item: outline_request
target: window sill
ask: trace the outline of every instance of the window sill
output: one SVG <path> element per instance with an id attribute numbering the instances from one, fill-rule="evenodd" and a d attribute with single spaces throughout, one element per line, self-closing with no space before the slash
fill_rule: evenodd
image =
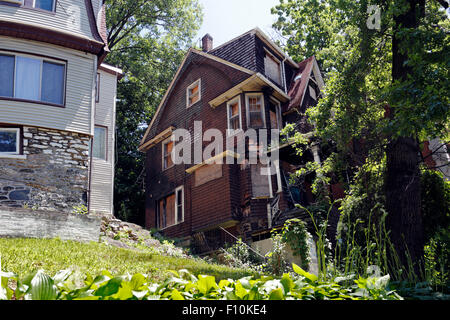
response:
<path id="1" fill-rule="evenodd" d="M 62 108 L 66 108 L 64 104 L 56 104 L 47 102 L 31 100 L 23 99 L 8 97 L 0 97 L 0 100 L 12 101 L 19 102 L 29 103 L 36 104 L 45 105 Z"/>
<path id="2" fill-rule="evenodd" d="M 22 5 L 21 4 L 20 8 L 23 9 L 35 11 L 40 12 L 45 14 L 56 15 L 56 11 L 52 11 L 38 8 Z"/>
<path id="3" fill-rule="evenodd" d="M 163 166 L 162 172 L 166 171 L 174 167 L 175 165 L 174 164 L 169 167 L 165 168 Z"/>
<path id="4" fill-rule="evenodd" d="M 202 101 L 200 100 L 197 101 L 189 105 L 186 105 L 186 109 L 188 109 L 200 102 Z"/>
<path id="5" fill-rule="evenodd" d="M 160 231 L 161 231 L 177 226 L 183 223 L 184 223 L 184 219 L 183 221 L 177 223 L 169 226 L 167 226 L 163 228 L 157 229 Z"/>
<path id="6" fill-rule="evenodd" d="M 27 159 L 27 155 L 11 154 L 0 154 L 0 159 L 4 158 L 9 159 Z"/>

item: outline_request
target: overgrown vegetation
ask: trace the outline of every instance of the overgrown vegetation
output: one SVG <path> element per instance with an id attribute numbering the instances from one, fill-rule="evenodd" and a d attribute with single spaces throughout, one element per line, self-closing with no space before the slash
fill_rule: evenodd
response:
<path id="1" fill-rule="evenodd" d="M 187 268 L 194 274 L 206 274 L 213 275 L 218 279 L 231 278 L 235 279 L 253 274 L 249 269 L 232 268 L 199 259 L 167 255 L 176 250 L 168 248 L 170 244 L 159 247 L 137 246 L 132 249 L 120 248 L 102 243 L 81 243 L 74 241 L 65 241 L 58 239 L 0 239 L 0 250 L 3 270 L 22 275 L 41 269 L 49 274 L 56 274 L 59 270 L 70 269 L 78 276 L 84 277 L 86 273 L 95 274 L 100 273 L 104 270 L 108 270 L 114 275 L 141 273 L 146 273 L 151 280 L 160 281 L 167 277 L 169 268 L 175 270 Z"/>
<path id="2" fill-rule="evenodd" d="M 358 278 L 350 284 L 345 284 L 349 279 L 338 279 L 334 282 L 322 282 L 314 275 L 306 272 L 297 266 L 293 265 L 294 274 L 283 274 L 282 278 L 265 277 L 245 277 L 238 280 L 224 279 L 217 283 L 215 276 L 205 275 L 195 276 L 186 270 L 172 271 L 172 276 L 160 283 L 154 282 L 145 275 L 139 274 L 120 276 L 113 276 L 110 272 L 104 271 L 94 277 L 89 274 L 86 276 L 82 285 L 77 284 L 70 278 L 71 272 L 66 270 L 56 273 L 53 278 L 40 270 L 27 275 L 21 278 L 12 273 L 1 273 L 0 299 L 51 300 L 167 300 L 202 300 L 209 299 L 232 300 L 283 300 L 287 299 L 318 300 L 398 300 L 402 298 L 388 287 L 389 276 L 381 277 Z M 15 289 L 8 286 L 8 282 L 16 282 Z"/>

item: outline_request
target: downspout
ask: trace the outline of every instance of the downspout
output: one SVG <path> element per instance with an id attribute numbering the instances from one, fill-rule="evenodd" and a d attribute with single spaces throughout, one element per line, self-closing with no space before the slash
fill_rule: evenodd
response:
<path id="1" fill-rule="evenodd" d="M 286 56 L 282 62 L 282 68 L 283 80 L 284 88 L 284 92 L 287 93 L 286 77 L 285 70 L 285 62 L 287 59 L 287 58 Z"/>
<path id="2" fill-rule="evenodd" d="M 96 109 L 95 100 L 95 90 L 92 90 L 91 95 L 91 124 L 90 129 L 92 136 L 90 141 L 89 156 L 89 165 L 88 198 L 88 214 L 90 214 L 91 204 L 91 200 L 92 176 L 93 154 L 92 156 L 94 138 L 95 130 L 94 132 L 95 122 L 95 107 Z M 97 68 L 98 61 L 98 57 L 95 55 L 93 67 L 92 88 L 95 88 L 96 82 L 96 77 L 98 66 Z"/>

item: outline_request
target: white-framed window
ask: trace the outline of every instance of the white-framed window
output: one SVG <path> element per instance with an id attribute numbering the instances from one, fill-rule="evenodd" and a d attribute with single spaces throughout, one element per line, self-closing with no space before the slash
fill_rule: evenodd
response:
<path id="1" fill-rule="evenodd" d="M 172 154 L 171 154 L 173 149 L 174 143 L 171 139 L 172 138 L 169 138 L 162 142 L 162 166 L 163 170 L 167 169 L 173 166 L 174 164 L 172 158 Z"/>
<path id="2" fill-rule="evenodd" d="M 107 128 L 102 126 L 98 126 L 96 125 L 94 129 L 93 148 L 93 157 L 99 159 L 107 161 Z"/>
<path id="3" fill-rule="evenodd" d="M 184 186 L 181 186 L 175 189 L 175 203 L 176 209 L 175 207 L 176 220 L 176 224 L 180 223 L 184 221 Z"/>
<path id="4" fill-rule="evenodd" d="M 266 50 L 264 59 L 265 71 L 266 76 L 273 81 L 280 85 L 282 85 L 282 69 L 280 60 L 279 60 L 273 55 Z"/>
<path id="5" fill-rule="evenodd" d="M 177 188 L 176 187 L 175 191 L 157 201 L 157 208 L 156 225 L 158 229 L 162 229 L 184 222 L 184 188 L 185 187 L 181 186 Z"/>
<path id="6" fill-rule="evenodd" d="M 247 126 L 250 128 L 265 128 L 264 95 L 261 93 L 256 93 L 254 94 L 246 94 L 246 99 L 247 121 Z"/>
<path id="7" fill-rule="evenodd" d="M 235 131 L 242 130 L 242 122 L 241 107 L 241 103 L 240 96 L 238 96 L 233 99 L 227 102 L 227 113 L 228 129 L 231 130 Z"/>
<path id="8" fill-rule="evenodd" d="M 25 7 L 29 7 L 44 10 L 54 12 L 56 8 L 56 0 L 23 0 L 23 4 Z"/>
<path id="9" fill-rule="evenodd" d="M 188 108 L 194 104 L 201 100 L 201 79 L 199 79 L 186 88 L 186 107 Z"/>
<path id="10" fill-rule="evenodd" d="M 271 129 L 276 129 L 281 130 L 282 128 L 281 106 L 281 103 L 277 100 L 273 98 L 270 99 L 269 109 L 269 113 L 270 119 Z"/>
<path id="11" fill-rule="evenodd" d="M 46 58 L 37 57 L 30 55 L 14 54 L 6 52 L 0 52 L 0 90 L 0 97 L 16 99 L 21 99 L 29 101 L 35 101 L 52 104 L 60 106 L 64 105 L 66 74 L 66 64 L 60 61 Z"/>
<path id="12" fill-rule="evenodd" d="M 18 155 L 21 153 L 20 146 L 20 138 L 21 140 L 20 128 L 0 127 L 0 156 L 4 155 L 8 156 L 9 155 Z"/>

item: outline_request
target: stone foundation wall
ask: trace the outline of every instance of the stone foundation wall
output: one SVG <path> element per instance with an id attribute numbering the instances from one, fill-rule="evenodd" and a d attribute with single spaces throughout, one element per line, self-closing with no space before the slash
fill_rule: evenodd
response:
<path id="1" fill-rule="evenodd" d="M 99 241 L 101 221 L 100 217 L 72 214 L 55 211 L 36 211 L 21 209 L 14 209 L 8 208 L 2 209 L 0 206 L 0 237 L 21 238 L 54 238 L 58 237 L 63 240 L 90 241 Z"/>
<path id="2" fill-rule="evenodd" d="M 23 127 L 23 153 L 26 159 L 18 159 L 0 158 L 0 206 L 20 208 L 24 207 L 36 210 L 54 210 L 68 212 L 73 212 L 73 207 L 87 204 L 87 197 L 89 173 L 89 136 L 70 132 L 31 127 Z"/>

